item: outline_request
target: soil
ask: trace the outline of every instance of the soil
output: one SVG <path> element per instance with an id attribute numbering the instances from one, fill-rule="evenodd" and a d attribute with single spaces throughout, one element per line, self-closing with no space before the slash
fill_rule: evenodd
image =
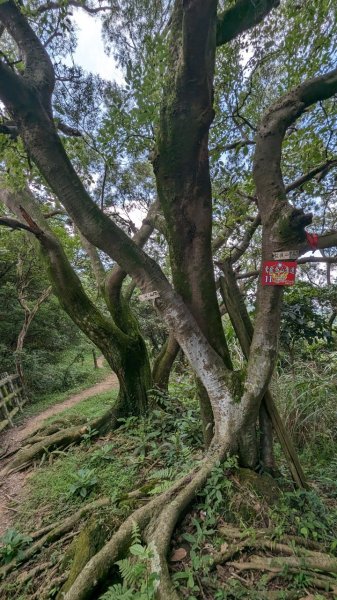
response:
<path id="1" fill-rule="evenodd" d="M 39 428 L 41 424 L 45 419 L 58 414 L 65 410 L 90 397 L 107 391 L 110 389 L 118 386 L 118 380 L 115 374 L 111 373 L 102 381 L 78 393 L 71 396 L 63 402 L 50 407 L 44 411 L 27 419 L 20 425 L 10 429 L 3 433 L 0 440 L 1 448 L 5 450 L 6 454 L 16 450 L 20 447 L 20 442 Z M 0 482 L 0 536 L 11 526 L 16 512 L 15 506 L 24 497 L 24 483 L 30 472 L 23 471 L 7 476 L 5 481 Z M 103 365 L 103 357 L 99 357 L 97 365 L 101 368 Z"/>

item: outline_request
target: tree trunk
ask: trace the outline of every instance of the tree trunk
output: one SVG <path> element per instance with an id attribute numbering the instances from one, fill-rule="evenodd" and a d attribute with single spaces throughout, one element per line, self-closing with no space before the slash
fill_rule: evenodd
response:
<path id="1" fill-rule="evenodd" d="M 96 354 L 95 349 L 92 349 L 93 358 L 94 364 L 94 368 L 95 370 L 98 369 L 98 365 L 97 358 Z"/>
<path id="2" fill-rule="evenodd" d="M 121 330 L 112 319 L 102 314 L 86 294 L 77 275 L 71 266 L 59 242 L 48 226 L 30 192 L 26 189 L 20 193 L 2 189 L 1 197 L 9 208 L 21 216 L 22 208 L 34 219 L 35 227 L 39 229 L 38 239 L 43 250 L 43 256 L 54 292 L 64 310 L 83 332 L 101 351 L 111 368 L 116 374 L 119 380 L 120 390 L 114 413 L 117 417 L 138 416 L 146 413 L 148 406 L 148 391 L 152 386 L 150 365 L 147 350 L 143 339 L 134 320 L 129 319 L 127 333 Z"/>
<path id="3" fill-rule="evenodd" d="M 29 306 L 24 293 L 25 283 L 19 291 L 19 301 L 24 311 L 24 321 L 18 336 L 15 353 L 16 370 L 19 376 L 22 387 L 25 391 L 26 385 L 25 376 L 22 361 L 22 353 L 26 336 L 31 324 L 35 317 L 42 303 L 46 301 L 52 292 L 52 287 L 50 286 L 44 290 L 36 301 L 33 307 Z"/>
<path id="4" fill-rule="evenodd" d="M 223 359 L 226 366 L 231 369 L 231 362 L 222 326 L 215 285 L 211 245 L 212 227 L 212 195 L 209 171 L 208 134 L 214 113 L 212 106 L 213 98 L 213 79 L 215 56 L 216 14 L 216 0 L 205 0 L 198 3 L 183 3 L 176 0 L 172 18 L 170 57 L 161 110 L 160 127 L 157 144 L 157 155 L 154 161 L 154 167 L 159 197 L 167 225 L 170 257 L 174 286 L 192 313 L 205 336 L 214 349 Z M 211 440 L 213 429 L 213 416 L 207 392 L 199 381 L 198 388 L 206 446 Z"/>
<path id="5" fill-rule="evenodd" d="M 148 407 L 148 391 L 152 386 L 152 380 L 151 371 L 144 339 L 140 335 L 134 343 L 129 345 L 121 355 L 121 365 L 120 369 L 116 371 L 120 386 L 118 400 L 119 414 L 119 418 L 126 418 L 130 416 L 141 416 L 146 414 Z"/>
<path id="6" fill-rule="evenodd" d="M 160 390 L 167 392 L 168 388 L 169 379 L 172 367 L 180 348 L 172 333 L 170 333 L 166 341 L 163 345 L 159 353 L 154 362 L 152 372 L 153 382 L 154 386 Z"/>
<path id="7" fill-rule="evenodd" d="M 259 413 L 260 435 L 260 447 L 258 452 L 257 439 L 255 432 L 255 423 L 251 423 L 251 430 L 254 436 L 250 441 L 250 445 L 253 449 L 253 453 L 259 458 L 262 467 L 273 473 L 276 469 L 273 448 L 273 426 L 276 432 L 283 450 L 286 456 L 293 479 L 298 487 L 307 487 L 306 479 L 301 467 L 296 451 L 286 431 L 269 390 L 267 389 L 261 403 Z M 225 277 L 220 278 L 220 290 L 230 318 L 245 357 L 248 361 L 251 343 L 254 332 L 253 326 L 237 283 L 230 261 L 226 261 L 222 264 Z M 247 449 L 242 441 L 241 453 L 247 455 L 251 454 Z"/>

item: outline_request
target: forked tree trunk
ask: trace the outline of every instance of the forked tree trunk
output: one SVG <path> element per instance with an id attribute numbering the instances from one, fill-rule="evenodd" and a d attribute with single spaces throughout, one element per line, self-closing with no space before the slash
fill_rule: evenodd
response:
<path id="1" fill-rule="evenodd" d="M 209 343 L 224 361 L 227 368 L 231 368 L 231 361 L 222 326 L 215 285 L 211 244 L 212 228 L 212 195 L 209 168 L 208 143 L 209 128 L 213 119 L 213 79 L 215 59 L 216 11 L 217 1 L 206 0 L 201 3 L 175 1 L 172 18 L 169 63 L 166 75 L 154 167 L 159 198 L 165 218 L 174 286 L 190 310 Z M 200 380 L 197 387 L 200 404 L 205 443 L 209 446 L 213 433 L 213 415 L 207 391 Z"/>
<path id="2" fill-rule="evenodd" d="M 95 246 L 108 254 L 129 274 L 144 292 L 159 292 L 155 304 L 207 390 L 214 418 L 215 444 L 229 445 L 235 452 L 240 434 L 248 431 L 247 440 L 252 437 L 261 401 L 269 382 L 276 361 L 281 292 L 276 288 L 262 289 L 259 285 L 255 328 L 243 391 L 238 384 L 237 378 L 226 366 L 224 360 L 224 343 L 220 349 L 214 347 L 207 333 L 191 314 L 189 298 L 202 298 L 211 293 L 210 305 L 216 305 L 215 287 L 206 272 L 200 272 L 198 282 L 191 272 L 191 289 L 185 288 L 185 303 L 173 290 L 159 266 L 143 251 L 106 215 L 95 205 L 73 167 L 58 135 L 51 116 L 51 102 L 55 79 L 53 66 L 46 51 L 17 5 L 11 0 L 0 4 L 0 19 L 17 44 L 27 66 L 24 78 L 0 62 L 0 97 L 15 122 L 33 161 L 84 236 Z M 173 85 L 165 90 L 169 98 L 162 113 L 157 170 L 160 201 L 165 197 L 171 201 L 163 203 L 166 220 L 171 222 L 170 243 L 181 247 L 178 237 L 180 228 L 185 245 L 191 242 L 192 262 L 197 268 L 197 255 L 205 266 L 209 265 L 211 229 L 210 191 L 207 140 L 209 128 L 213 117 L 212 98 L 213 77 L 217 22 L 215 0 L 176 0 L 171 27 L 177 41 L 172 44 L 174 75 Z M 267 259 L 274 250 L 284 249 L 285 230 L 300 231 L 303 239 L 303 220 L 296 219 L 297 212 L 289 210 L 284 201 L 285 193 L 280 170 L 281 146 L 286 129 L 310 104 L 335 94 L 337 87 L 337 71 L 332 71 L 293 90 L 285 100 L 272 107 L 272 120 L 264 119 L 256 143 L 255 179 L 263 228 L 263 258 Z M 254 9 L 250 22 L 227 31 L 227 41 L 259 20 Z M 184 250 L 184 280 L 190 269 Z M 31 230 L 44 241 L 38 229 L 26 218 Z M 201 315 L 204 321 L 209 317 L 214 327 L 213 312 Z M 298 247 L 300 236 L 286 236 Z M 220 18 L 226 30 L 226 11 Z M 198 204 L 198 191 L 205 204 Z M 167 190 L 163 189 L 167 173 Z M 175 262 L 178 269 L 179 250 Z M 176 167 L 173 181 L 172 165 Z M 187 226 L 182 225 L 182 215 Z"/>

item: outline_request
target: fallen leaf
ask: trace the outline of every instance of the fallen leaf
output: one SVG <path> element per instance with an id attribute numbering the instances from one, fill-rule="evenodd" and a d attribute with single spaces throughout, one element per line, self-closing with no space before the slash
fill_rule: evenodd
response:
<path id="1" fill-rule="evenodd" d="M 182 547 L 177 549 L 172 553 L 170 560 L 173 562 L 177 562 L 182 560 L 186 557 L 187 553 L 187 551 L 183 548 Z"/>
<path id="2" fill-rule="evenodd" d="M 227 551 L 229 546 L 228 543 L 224 542 L 222 545 L 221 543 L 220 552 L 223 553 Z"/>

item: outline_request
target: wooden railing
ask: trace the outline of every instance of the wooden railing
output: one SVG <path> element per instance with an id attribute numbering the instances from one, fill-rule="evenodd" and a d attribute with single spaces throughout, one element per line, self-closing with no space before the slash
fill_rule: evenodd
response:
<path id="1" fill-rule="evenodd" d="M 13 427 L 13 417 L 19 412 L 21 412 L 26 400 L 23 393 L 23 389 L 20 382 L 19 375 L 10 375 L 5 372 L 0 380 L 0 432 L 8 426 Z"/>

